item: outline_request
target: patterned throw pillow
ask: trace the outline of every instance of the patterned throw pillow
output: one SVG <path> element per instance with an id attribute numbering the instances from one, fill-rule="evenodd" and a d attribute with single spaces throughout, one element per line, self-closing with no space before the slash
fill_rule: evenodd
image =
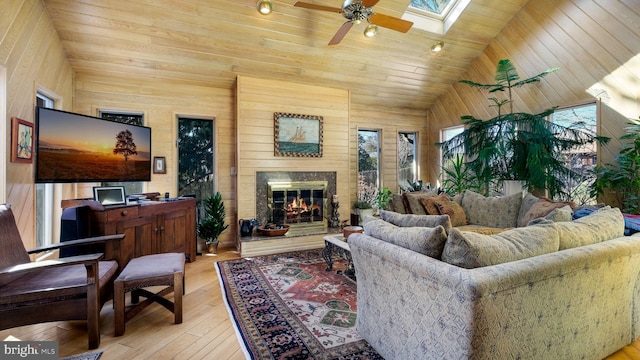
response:
<path id="1" fill-rule="evenodd" d="M 575 207 L 575 203 L 571 202 L 559 202 L 553 201 L 545 198 L 541 198 L 532 205 L 529 209 L 519 220 L 519 226 L 525 226 L 534 219 L 539 218 L 543 218 L 545 217 L 554 210 L 559 208 L 563 208 L 566 206 Z"/>
<path id="2" fill-rule="evenodd" d="M 447 234 L 442 226 L 438 226 L 434 228 L 422 227 L 399 227 L 380 219 L 375 219 L 364 224 L 364 230 L 365 234 L 376 238 L 437 259 L 441 257 L 445 242 L 447 238 Z"/>
<path id="3" fill-rule="evenodd" d="M 519 227 L 523 227 L 525 226 L 529 223 L 522 220 L 524 216 L 531 207 L 532 206 L 539 200 L 539 198 L 527 192 L 523 198 L 521 204 L 518 215 L 518 219 L 517 226 Z"/>
<path id="4" fill-rule="evenodd" d="M 400 214 L 406 214 L 406 211 L 403 199 L 403 196 L 400 194 L 393 194 L 390 200 L 390 210 Z"/>
<path id="5" fill-rule="evenodd" d="M 443 251 L 442 260 L 453 265 L 469 269 L 509 262 L 557 251 L 559 247 L 560 235 L 559 231 L 555 228 L 556 224 L 547 224 L 514 229 L 493 235 L 485 235 L 472 232 L 462 232 L 454 227 L 450 232 Z"/>
<path id="6" fill-rule="evenodd" d="M 420 202 L 420 198 L 433 197 L 439 196 L 436 192 L 432 191 L 417 191 L 415 192 L 406 192 L 402 194 L 405 203 L 405 207 L 408 213 L 420 215 L 427 215 L 424 208 Z"/>
<path id="7" fill-rule="evenodd" d="M 466 215 L 463 208 L 457 203 L 451 200 L 438 200 L 434 201 L 435 204 L 440 214 L 444 215 L 448 215 L 450 217 L 452 226 L 462 226 L 467 224 L 467 220 Z"/>
<path id="8" fill-rule="evenodd" d="M 560 250 L 582 246 L 596 243 L 624 236 L 624 218 L 621 212 L 618 208 L 606 208 L 596 211 L 586 216 L 570 222 L 559 222 L 555 223 L 561 233 L 560 240 Z"/>
<path id="9" fill-rule="evenodd" d="M 442 194 L 437 196 L 431 197 L 422 197 L 418 198 L 419 201 L 427 215 L 439 215 L 441 214 L 435 202 L 438 201 L 449 200 L 448 195 Z"/>
<path id="10" fill-rule="evenodd" d="M 438 226 L 443 226 L 446 232 L 448 233 L 452 226 L 449 216 L 445 215 L 425 215 L 405 214 L 401 214 L 394 212 L 382 210 L 378 211 L 381 219 L 399 227 L 427 227 L 434 228 Z"/>
<path id="11" fill-rule="evenodd" d="M 461 204 L 467 217 L 468 224 L 500 228 L 513 228 L 517 226 L 518 215 L 522 200 L 522 194 L 519 193 L 507 196 L 487 197 L 469 190 L 467 190 L 464 195 Z"/>

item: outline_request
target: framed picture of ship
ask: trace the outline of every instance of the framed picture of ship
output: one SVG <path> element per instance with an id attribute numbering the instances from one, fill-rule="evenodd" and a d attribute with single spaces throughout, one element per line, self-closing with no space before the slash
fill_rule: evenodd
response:
<path id="1" fill-rule="evenodd" d="M 274 113 L 275 129 L 275 156 L 310 157 L 322 157 L 323 133 L 323 117 L 317 116 L 282 113 Z"/>

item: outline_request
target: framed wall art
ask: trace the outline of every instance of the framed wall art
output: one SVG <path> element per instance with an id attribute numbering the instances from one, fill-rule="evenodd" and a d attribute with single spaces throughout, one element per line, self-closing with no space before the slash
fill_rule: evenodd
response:
<path id="1" fill-rule="evenodd" d="M 156 174 L 166 174 L 166 158 L 164 157 L 154 157 L 153 160 L 153 173 Z"/>
<path id="2" fill-rule="evenodd" d="M 33 124 L 29 122 L 12 116 L 12 123 L 11 127 L 12 131 L 11 144 L 11 161 L 18 163 L 32 163 L 33 159 L 33 150 L 34 128 Z"/>
<path id="3" fill-rule="evenodd" d="M 323 117 L 317 116 L 282 113 L 274 113 L 275 129 L 275 156 L 310 157 L 322 157 L 323 135 Z"/>

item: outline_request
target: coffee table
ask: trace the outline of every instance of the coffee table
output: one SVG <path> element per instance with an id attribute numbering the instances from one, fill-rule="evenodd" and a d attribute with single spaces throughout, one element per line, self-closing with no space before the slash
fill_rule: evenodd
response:
<path id="1" fill-rule="evenodd" d="M 328 235 L 324 237 L 325 247 L 322 252 L 322 255 L 328 266 L 326 271 L 332 271 L 333 267 L 333 261 L 332 256 L 334 252 L 347 262 L 347 266 L 344 272 L 346 276 L 354 280 L 356 278 L 349 245 L 346 239 L 340 234 L 338 235 Z M 342 271 L 338 269 L 337 273 L 342 273 Z"/>

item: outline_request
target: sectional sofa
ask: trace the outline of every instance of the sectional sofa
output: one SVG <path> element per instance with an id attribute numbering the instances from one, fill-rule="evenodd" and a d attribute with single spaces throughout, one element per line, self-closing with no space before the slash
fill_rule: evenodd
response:
<path id="1" fill-rule="evenodd" d="M 624 219 L 618 209 L 605 208 L 578 220 L 565 222 L 539 219 L 530 226 L 516 228 L 491 235 L 462 231 L 455 227 L 448 227 L 443 217 L 393 214 L 396 224 L 380 219 L 370 219 L 364 224 L 365 234 L 352 234 L 348 239 L 357 276 L 358 306 L 357 328 L 359 333 L 387 360 L 400 359 L 601 359 L 634 340 L 640 333 L 640 236 L 623 237 Z"/>

